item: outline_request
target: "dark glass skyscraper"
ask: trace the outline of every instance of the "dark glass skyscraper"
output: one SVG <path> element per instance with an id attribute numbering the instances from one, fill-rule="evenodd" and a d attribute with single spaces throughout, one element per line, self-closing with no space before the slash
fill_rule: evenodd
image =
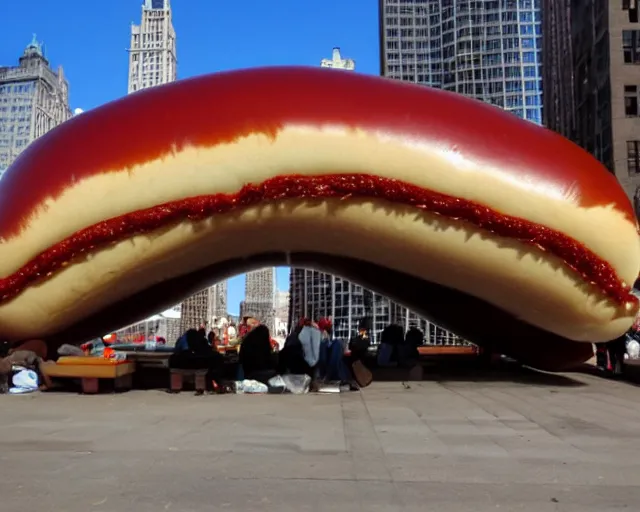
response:
<path id="1" fill-rule="evenodd" d="M 380 42 L 381 74 L 390 78 L 422 84 L 463 94 L 495 105 L 535 123 L 542 124 L 542 63 L 541 0 L 379 0 L 380 18 Z"/>

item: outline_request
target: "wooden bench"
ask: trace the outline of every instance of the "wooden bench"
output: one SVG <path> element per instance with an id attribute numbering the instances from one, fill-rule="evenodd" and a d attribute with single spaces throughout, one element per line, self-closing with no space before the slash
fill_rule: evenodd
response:
<path id="1" fill-rule="evenodd" d="M 83 393 L 88 394 L 99 393 L 99 380 L 112 380 L 116 391 L 130 390 L 132 386 L 132 377 L 135 371 L 135 363 L 127 360 L 121 361 L 96 357 L 69 356 L 62 357 L 55 363 L 51 362 L 42 364 L 41 369 L 42 373 L 50 378 L 80 379 Z"/>
<path id="2" fill-rule="evenodd" d="M 174 368 L 170 370 L 170 392 L 175 393 L 180 393 L 183 389 L 185 377 L 190 378 L 194 378 L 196 394 L 203 394 L 206 389 L 206 376 L 209 370 L 179 369 Z"/>

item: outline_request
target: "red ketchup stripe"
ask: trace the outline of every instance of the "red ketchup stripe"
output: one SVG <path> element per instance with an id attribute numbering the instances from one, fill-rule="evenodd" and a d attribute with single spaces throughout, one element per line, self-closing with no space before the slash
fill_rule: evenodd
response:
<path id="1" fill-rule="evenodd" d="M 637 304 L 638 300 L 631 294 L 631 288 L 621 282 L 612 266 L 589 250 L 582 244 L 558 231 L 515 217 L 503 215 L 480 204 L 430 191 L 398 180 L 362 174 L 311 176 L 294 175 L 279 176 L 258 184 L 246 184 L 238 193 L 200 196 L 172 202 L 120 216 L 94 225 L 78 232 L 39 255 L 12 275 L 0 280 L 0 301 L 6 301 L 16 296 L 27 287 L 51 275 L 56 271 L 72 262 L 81 255 L 138 234 L 145 234 L 182 220 L 199 221 L 217 214 L 225 214 L 266 202 L 275 202 L 288 199 L 349 198 L 377 199 L 407 205 L 452 219 L 465 221 L 477 227 L 502 237 L 514 239 L 547 252 L 557 257 L 586 281 L 594 285 L 618 304 Z"/>

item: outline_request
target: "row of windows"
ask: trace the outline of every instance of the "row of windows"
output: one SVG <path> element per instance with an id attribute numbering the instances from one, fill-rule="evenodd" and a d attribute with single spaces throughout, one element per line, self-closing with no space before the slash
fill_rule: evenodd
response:
<path id="1" fill-rule="evenodd" d="M 505 23 L 510 22 L 532 23 L 541 21 L 541 14 L 539 11 L 531 12 L 519 12 L 509 11 L 505 12 L 492 14 L 476 14 L 471 20 L 467 14 L 463 19 L 458 18 L 458 22 L 471 22 L 475 24 L 484 24 L 494 22 L 501 22 Z M 421 17 L 407 17 L 387 16 L 385 20 L 386 26 L 401 26 L 405 27 L 416 26 L 432 26 L 439 25 L 441 21 L 440 15 L 433 15 Z M 458 9 L 458 13 L 462 12 Z"/>
<path id="2" fill-rule="evenodd" d="M 491 26 L 483 26 L 485 36 L 513 35 L 534 36 L 542 36 L 541 24 L 509 24 L 511 25 Z M 440 30 L 437 28 L 428 29 L 396 28 L 386 28 L 386 34 L 387 38 L 409 38 L 418 37 L 416 38 L 436 37 L 440 36 Z M 443 36 L 443 40 L 447 41 L 449 40 L 453 41 L 454 37 L 454 26 L 452 21 L 450 26 L 445 23 L 442 28 Z"/>

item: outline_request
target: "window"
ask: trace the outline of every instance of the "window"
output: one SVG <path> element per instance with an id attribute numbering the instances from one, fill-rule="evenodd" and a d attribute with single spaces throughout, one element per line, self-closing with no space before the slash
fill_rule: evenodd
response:
<path id="1" fill-rule="evenodd" d="M 627 11 L 628 13 L 629 22 L 634 23 L 638 23 L 638 0 L 622 0 L 622 9 Z"/>
<path id="2" fill-rule="evenodd" d="M 624 60 L 625 64 L 640 64 L 640 30 L 624 30 L 622 35 Z"/>
<path id="3" fill-rule="evenodd" d="M 630 176 L 635 176 L 640 174 L 640 142 L 638 139 L 633 141 L 627 141 L 627 160 L 628 172 Z"/>
<path id="4" fill-rule="evenodd" d="M 634 85 L 624 85 L 625 115 L 628 117 L 636 117 L 639 115 L 638 102 L 638 87 Z"/>

